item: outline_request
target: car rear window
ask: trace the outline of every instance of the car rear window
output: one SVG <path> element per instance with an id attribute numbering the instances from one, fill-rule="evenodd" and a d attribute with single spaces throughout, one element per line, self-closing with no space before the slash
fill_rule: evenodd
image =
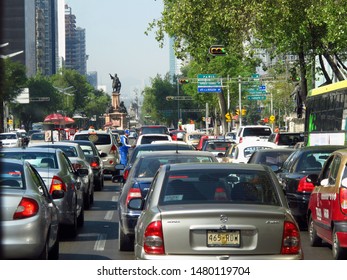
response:
<path id="1" fill-rule="evenodd" d="M 0 188 L 17 189 L 24 189 L 25 187 L 24 183 L 23 182 L 23 166 L 18 164 L 10 163 L 5 163 L 7 164 L 2 164 L 2 166 L 0 174 Z"/>
<path id="2" fill-rule="evenodd" d="M 74 140 L 88 140 L 92 142 L 96 145 L 110 145 L 111 143 L 111 136 L 107 134 L 76 134 L 74 138 Z"/>
<path id="3" fill-rule="evenodd" d="M 47 168 L 45 167 L 54 168 L 58 168 L 57 158 L 55 153 L 39 152 L 15 152 L 7 151 L 1 153 L 1 157 L 8 158 L 17 159 L 23 161 L 27 161 L 32 165 L 37 168 Z"/>
<path id="4" fill-rule="evenodd" d="M 290 145 L 294 146 L 297 142 L 303 142 L 304 140 L 304 135 L 302 134 L 279 134 L 278 146 L 279 145 L 286 145 L 290 146 Z"/>
<path id="5" fill-rule="evenodd" d="M 179 204 L 204 203 L 215 204 L 219 203 L 244 204 L 281 205 L 275 186 L 269 177 L 266 172 L 249 170 L 210 170 L 202 169 L 200 170 L 189 170 L 173 171 L 169 172 L 167 177 L 164 181 L 160 196 L 159 205 Z"/>
<path id="6" fill-rule="evenodd" d="M 248 136 L 270 136 L 271 134 L 271 129 L 269 128 L 254 127 L 252 128 L 244 128 L 243 136 L 245 137 Z"/>
<path id="7" fill-rule="evenodd" d="M 149 144 L 154 141 L 165 141 L 169 140 L 168 136 L 165 135 L 161 136 L 158 135 L 154 136 L 150 136 L 144 135 L 141 140 L 141 144 Z"/>
<path id="8" fill-rule="evenodd" d="M 167 134 L 168 132 L 167 128 L 165 127 L 144 127 L 142 128 L 141 129 L 140 134 Z"/>

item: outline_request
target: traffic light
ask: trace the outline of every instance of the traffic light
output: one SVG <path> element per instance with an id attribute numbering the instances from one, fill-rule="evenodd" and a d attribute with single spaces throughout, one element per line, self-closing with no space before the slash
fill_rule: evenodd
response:
<path id="1" fill-rule="evenodd" d="M 241 111 L 242 116 L 245 116 L 247 112 L 247 110 L 243 108 Z"/>
<path id="2" fill-rule="evenodd" d="M 179 84 L 185 84 L 189 83 L 189 80 L 185 78 L 180 79 L 178 80 Z"/>
<path id="3" fill-rule="evenodd" d="M 240 112 L 239 109 L 235 109 L 235 115 L 239 115 Z"/>
<path id="4" fill-rule="evenodd" d="M 226 51 L 223 45 L 212 45 L 209 49 L 209 53 L 214 56 L 222 56 L 226 55 Z"/>

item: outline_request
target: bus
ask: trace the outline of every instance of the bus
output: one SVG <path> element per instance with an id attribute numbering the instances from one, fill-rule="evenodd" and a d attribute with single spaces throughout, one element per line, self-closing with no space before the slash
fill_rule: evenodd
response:
<path id="1" fill-rule="evenodd" d="M 346 80 L 314 89 L 308 94 L 306 101 L 305 124 L 305 141 L 307 146 L 324 145 L 346 145 L 347 121 L 346 123 L 347 115 L 347 80 Z"/>

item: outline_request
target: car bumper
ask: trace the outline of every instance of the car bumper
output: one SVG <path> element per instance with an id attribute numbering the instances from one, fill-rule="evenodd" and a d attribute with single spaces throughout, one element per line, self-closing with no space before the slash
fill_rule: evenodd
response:
<path id="1" fill-rule="evenodd" d="M 303 260 L 304 258 L 302 253 L 293 255 L 243 255 L 239 254 L 233 255 L 225 255 L 227 254 L 219 255 L 213 255 L 215 254 L 207 255 L 191 255 L 193 254 L 185 255 L 172 255 L 168 254 L 162 255 L 150 255 L 145 253 L 142 246 L 135 244 L 134 252 L 135 254 L 135 259 L 148 260 Z"/>
<path id="2" fill-rule="evenodd" d="M 299 218 L 299 219 L 303 221 L 307 221 L 307 212 L 310 194 L 311 193 L 308 193 L 304 195 L 288 194 L 287 195 L 287 199 L 289 207 L 294 217 Z"/>
<path id="3" fill-rule="evenodd" d="M 338 239 L 341 247 L 346 248 L 347 248 L 347 222 L 335 222 L 334 224 L 336 232 L 337 232 Z"/>

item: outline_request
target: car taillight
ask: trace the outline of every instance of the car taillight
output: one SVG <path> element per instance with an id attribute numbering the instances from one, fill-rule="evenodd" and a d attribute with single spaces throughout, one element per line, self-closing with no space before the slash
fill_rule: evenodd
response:
<path id="1" fill-rule="evenodd" d="M 125 169 L 123 174 L 123 178 L 125 181 L 128 177 L 130 170 L 129 169 Z"/>
<path id="2" fill-rule="evenodd" d="M 347 214 L 347 188 L 343 187 L 340 187 L 339 192 L 339 197 L 340 205 L 342 213 Z"/>
<path id="3" fill-rule="evenodd" d="M 126 205 L 127 205 L 130 199 L 135 198 L 142 198 L 141 190 L 138 188 L 130 188 L 130 189 L 127 195 L 126 201 Z"/>
<path id="4" fill-rule="evenodd" d="M 298 192 L 312 192 L 314 188 L 314 184 L 310 182 L 307 182 L 306 180 L 307 176 L 306 176 L 302 178 L 301 178 L 298 184 L 297 191 Z"/>
<path id="5" fill-rule="evenodd" d="M 100 166 L 98 162 L 96 161 L 94 161 L 90 163 L 90 166 L 93 168 L 98 168 Z"/>
<path id="6" fill-rule="evenodd" d="M 243 139 L 241 136 L 239 139 L 239 143 L 242 143 Z"/>
<path id="7" fill-rule="evenodd" d="M 75 170 L 79 170 L 77 169 L 83 168 L 83 165 L 78 163 L 72 163 L 73 166 Z"/>
<path id="8" fill-rule="evenodd" d="M 50 193 L 52 194 L 54 190 L 61 190 L 66 191 L 66 185 L 62 179 L 57 176 L 54 176 L 52 179 L 51 185 L 50 188 Z"/>
<path id="9" fill-rule="evenodd" d="M 163 237 L 162 225 L 161 221 L 157 221 L 150 223 L 147 227 L 145 231 L 144 238 L 144 249 L 145 253 L 150 254 L 154 254 L 158 255 L 161 254 L 165 254 L 164 242 Z"/>
<path id="10" fill-rule="evenodd" d="M 17 207 L 16 211 L 14 214 L 13 218 L 14 220 L 18 219 L 22 219 L 31 217 L 35 216 L 38 212 L 39 210 L 39 206 L 37 202 L 33 199 L 24 197 L 21 201 Z"/>
<path id="11" fill-rule="evenodd" d="M 281 254 L 297 254 L 299 253 L 301 249 L 300 240 L 300 234 L 299 230 L 296 225 L 293 222 L 287 221 L 284 222 L 284 227 L 282 243 Z"/>
<path id="12" fill-rule="evenodd" d="M 116 154 L 117 150 L 117 147 L 114 145 L 113 144 L 110 150 L 110 154 Z"/>

